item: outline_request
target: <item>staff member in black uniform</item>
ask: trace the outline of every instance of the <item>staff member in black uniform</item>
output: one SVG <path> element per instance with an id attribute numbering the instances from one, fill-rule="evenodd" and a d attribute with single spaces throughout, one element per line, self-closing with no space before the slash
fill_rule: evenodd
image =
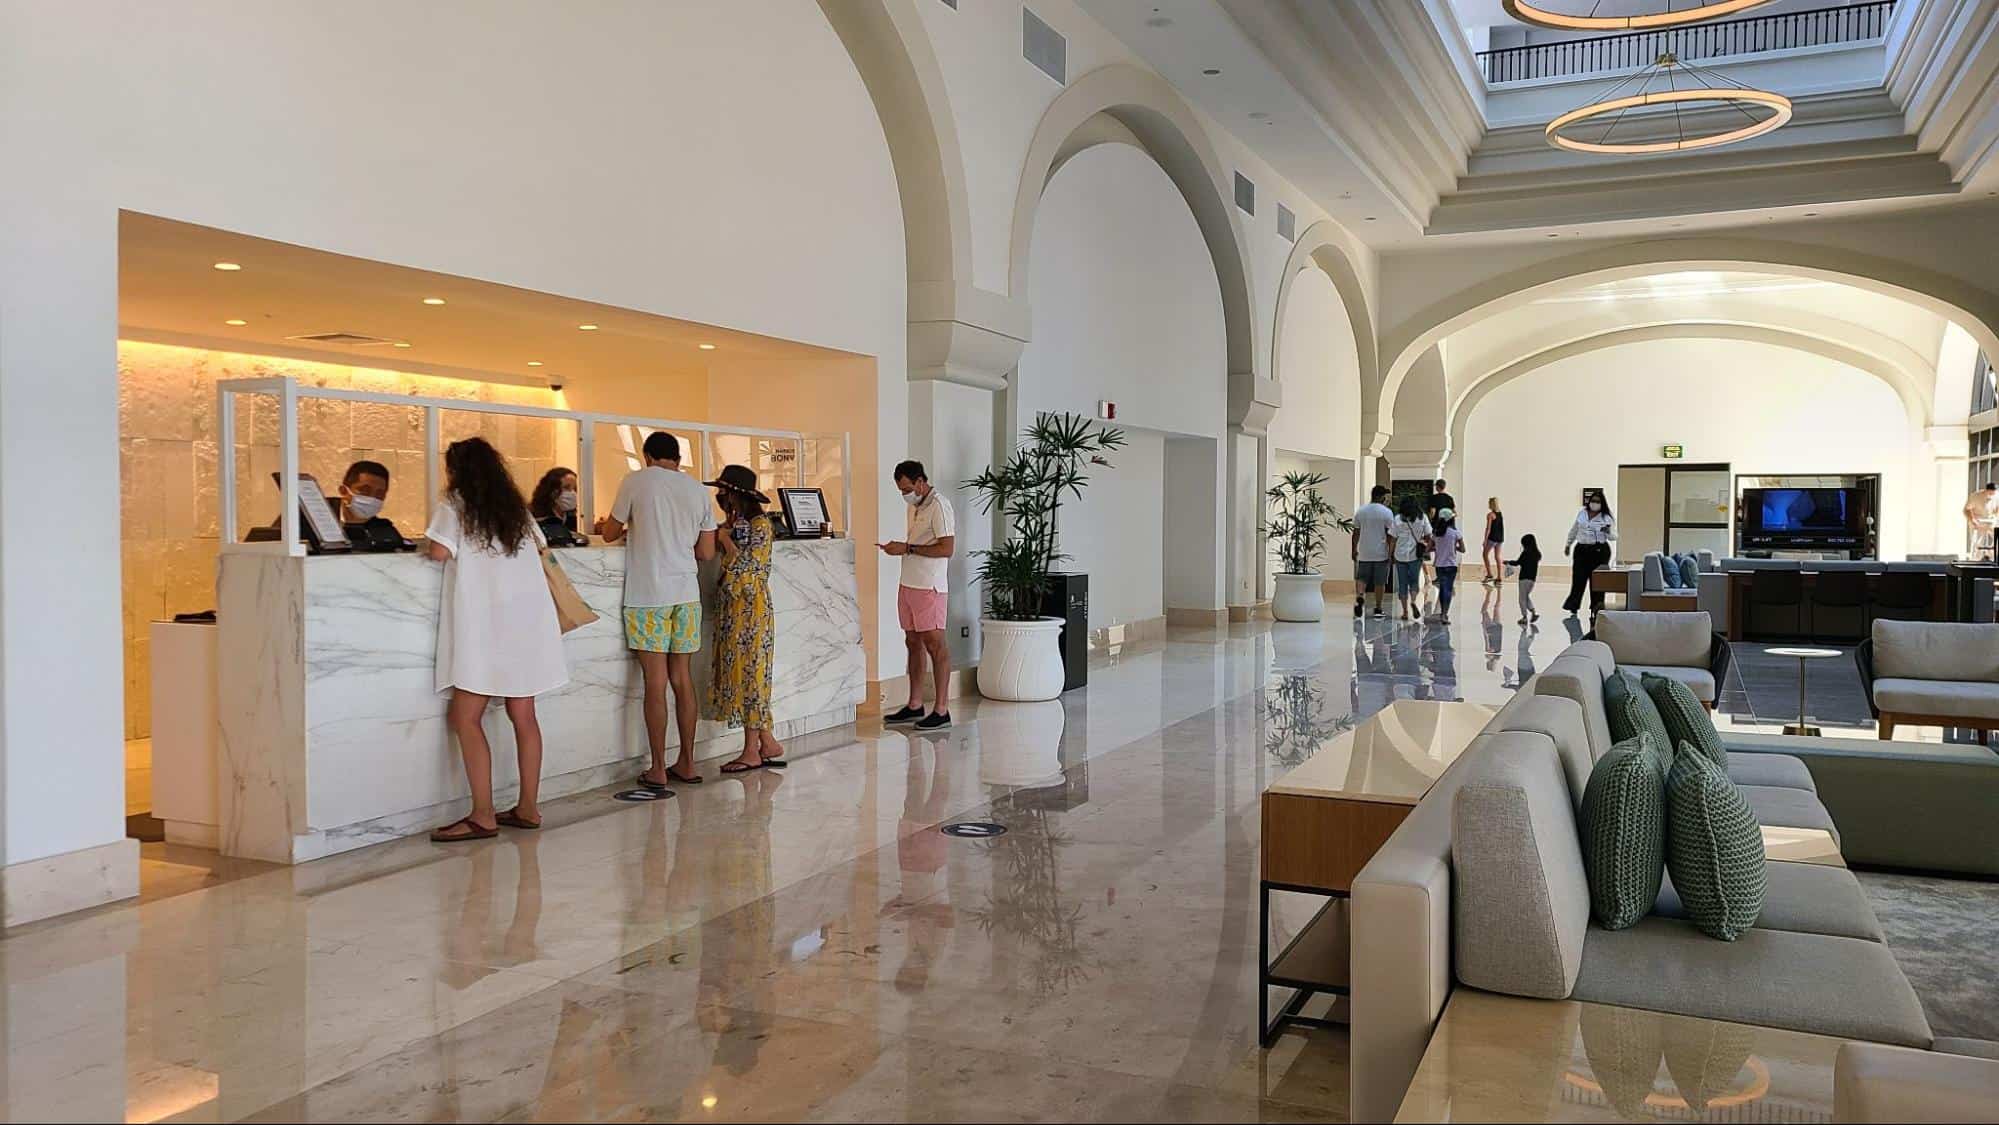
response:
<path id="1" fill-rule="evenodd" d="M 531 496 L 529 509 L 550 546 L 584 545 L 588 540 L 578 532 L 578 476 L 572 469 L 559 466 L 550 469 L 540 478 Z"/>
<path id="2" fill-rule="evenodd" d="M 1590 574 L 1611 561 L 1611 543 L 1617 539 L 1614 518 L 1602 494 L 1594 491 L 1587 495 L 1584 507 L 1580 510 L 1566 537 L 1564 555 L 1573 554 L 1571 591 L 1563 604 L 1568 616 L 1572 619 L 1578 615 L 1584 590 L 1589 590 L 1592 617 L 1601 610 L 1604 600 L 1603 592 L 1590 589 Z"/>

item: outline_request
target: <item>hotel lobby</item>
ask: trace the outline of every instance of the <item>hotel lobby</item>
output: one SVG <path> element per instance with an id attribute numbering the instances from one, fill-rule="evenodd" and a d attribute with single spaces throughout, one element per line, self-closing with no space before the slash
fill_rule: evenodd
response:
<path id="1" fill-rule="evenodd" d="M 1185 0 L 843 0 L 290 4 L 0 3 L 0 135 L 19 154 L 0 191 L 0 903 L 0 1119 L 25 1121 L 1044 1120 L 1999 1121 L 1999 561 L 1999 0 Z M 476 438 L 539 526 L 565 683 L 538 695 L 540 820 L 450 838 L 523 797 L 514 703 L 454 719 L 446 674 L 459 560 L 436 530 Z M 636 547 L 623 542 L 626 482 L 668 468 L 713 488 L 727 466 L 768 502 L 769 539 L 722 510 L 723 558 L 691 545 L 690 774 L 653 781 Z M 744 556 L 767 601 L 765 761 L 727 702 Z M 467 773 L 481 731 L 493 750 L 485 791 Z"/>

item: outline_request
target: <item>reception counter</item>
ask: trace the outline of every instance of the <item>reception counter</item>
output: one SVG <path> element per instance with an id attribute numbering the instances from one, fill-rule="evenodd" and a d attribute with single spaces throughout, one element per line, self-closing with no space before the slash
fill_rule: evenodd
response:
<path id="1" fill-rule="evenodd" d="M 445 697 L 434 692 L 434 657 L 442 567 L 413 554 L 297 557 L 245 551 L 222 555 L 218 589 L 219 849 L 227 855 L 293 864 L 421 832 L 463 815 L 468 790 L 444 717 Z M 645 749 L 639 669 L 624 646 L 620 613 L 624 548 L 588 547 L 556 551 L 556 558 L 601 620 L 564 636 L 571 681 L 537 702 L 545 744 L 542 796 L 547 799 L 628 779 L 640 769 Z M 866 689 L 852 539 L 823 539 L 775 543 L 772 585 L 776 624 L 772 707 L 780 739 L 850 723 Z M 496 798 L 503 809 L 517 787 L 511 726 L 497 704 L 485 718 L 494 749 Z M 741 734 L 704 720 L 699 731 L 700 757 L 734 756 Z M 712 640 L 715 564 L 704 565 L 705 630 Z M 697 690 L 705 700 L 710 680 L 707 644 L 694 661 Z"/>

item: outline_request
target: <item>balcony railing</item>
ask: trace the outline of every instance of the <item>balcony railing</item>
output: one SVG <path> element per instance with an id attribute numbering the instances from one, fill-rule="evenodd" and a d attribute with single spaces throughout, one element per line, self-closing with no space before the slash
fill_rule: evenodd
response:
<path id="1" fill-rule="evenodd" d="M 1640 68 L 1669 53 L 1683 59 L 1705 59 L 1884 38 L 1898 0 L 1872 0 L 1866 3 L 1692 25 L 1674 29 L 1603 36 L 1479 52 L 1478 57 L 1487 83 L 1516 82 Z"/>

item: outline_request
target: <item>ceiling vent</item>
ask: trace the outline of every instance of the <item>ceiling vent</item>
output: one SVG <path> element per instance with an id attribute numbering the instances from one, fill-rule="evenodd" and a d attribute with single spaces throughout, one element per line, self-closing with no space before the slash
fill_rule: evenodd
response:
<path id="1" fill-rule="evenodd" d="M 1057 82 L 1066 84 L 1066 40 L 1031 10 L 1023 8 L 1023 54 L 1028 61 Z"/>
<path id="2" fill-rule="evenodd" d="M 1296 241 L 1296 221 L 1294 213 L 1280 202 L 1277 206 L 1276 214 L 1277 220 L 1277 229 L 1280 236 L 1288 241 Z"/>
<path id="3" fill-rule="evenodd" d="M 288 336 L 287 339 L 311 343 L 364 347 L 390 345 L 393 340 L 344 331 L 318 333 Z"/>
<path id="4" fill-rule="evenodd" d="M 1237 206 L 1246 213 L 1253 216 L 1255 212 L 1255 185 L 1238 171 L 1234 175 L 1234 199 Z"/>

